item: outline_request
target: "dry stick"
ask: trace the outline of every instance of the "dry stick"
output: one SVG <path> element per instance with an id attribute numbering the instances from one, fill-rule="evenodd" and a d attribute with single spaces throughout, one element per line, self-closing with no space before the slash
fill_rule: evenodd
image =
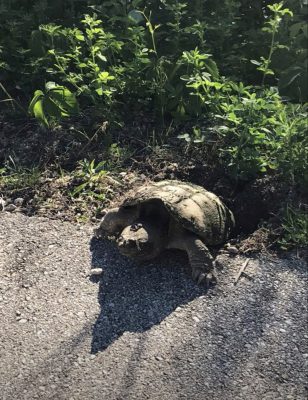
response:
<path id="1" fill-rule="evenodd" d="M 250 260 L 250 259 L 247 258 L 239 270 L 234 282 L 234 285 L 236 285 L 240 278 L 242 274 L 246 268 Z"/>

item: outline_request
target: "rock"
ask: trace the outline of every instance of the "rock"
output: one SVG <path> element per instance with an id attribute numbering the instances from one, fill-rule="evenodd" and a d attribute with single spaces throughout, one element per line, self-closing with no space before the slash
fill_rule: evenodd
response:
<path id="1" fill-rule="evenodd" d="M 230 246 L 226 248 L 227 252 L 231 254 L 238 254 L 239 252 L 238 248 L 234 246 Z"/>
<path id="2" fill-rule="evenodd" d="M 14 205 L 18 207 L 21 207 L 23 205 L 24 199 L 20 197 L 18 199 L 17 197 L 14 201 Z"/>
<path id="3" fill-rule="evenodd" d="M 102 274 L 103 273 L 103 269 L 101 268 L 95 268 L 91 269 L 89 273 L 90 273 L 91 276 L 98 276 Z"/>
<path id="4" fill-rule="evenodd" d="M 6 204 L 4 199 L 2 198 L 0 198 L 0 212 L 4 210 L 5 206 L 5 204 Z"/>
<path id="5" fill-rule="evenodd" d="M 16 209 L 17 208 L 16 205 L 12 204 L 8 204 L 5 208 L 5 211 L 12 212 L 14 212 Z"/>

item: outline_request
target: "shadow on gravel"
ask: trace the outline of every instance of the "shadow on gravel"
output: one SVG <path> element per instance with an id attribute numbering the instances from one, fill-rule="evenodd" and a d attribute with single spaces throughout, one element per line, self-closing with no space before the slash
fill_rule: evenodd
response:
<path id="1" fill-rule="evenodd" d="M 206 293 L 206 288 L 195 285 L 188 273 L 184 271 L 183 265 L 187 267 L 187 260 L 184 253 L 172 252 L 172 259 L 164 254 L 153 264 L 138 266 L 132 261 L 120 255 L 116 247 L 105 240 L 92 238 L 90 245 L 92 256 L 92 268 L 101 267 L 105 271 L 99 281 L 98 299 L 101 310 L 93 329 L 92 345 L 91 350 L 93 354 L 106 348 L 125 332 L 143 332 L 162 321 L 178 307 L 191 301 L 195 298 Z M 90 278 L 94 281 L 98 278 Z"/>

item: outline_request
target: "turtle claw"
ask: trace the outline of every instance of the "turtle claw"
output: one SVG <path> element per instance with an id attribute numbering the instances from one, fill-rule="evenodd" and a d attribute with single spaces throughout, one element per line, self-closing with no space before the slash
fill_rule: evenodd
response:
<path id="1" fill-rule="evenodd" d="M 215 285 L 217 283 L 217 279 L 213 271 L 207 273 L 202 270 L 203 271 L 197 270 L 193 272 L 193 278 L 197 283 L 199 285 L 203 283 L 205 283 L 205 285 L 208 289 L 211 285 Z"/>
<path id="2" fill-rule="evenodd" d="M 208 288 L 212 285 L 215 285 L 217 283 L 217 279 L 215 274 L 212 272 L 208 273 L 205 277 L 205 281 L 207 289 Z"/>

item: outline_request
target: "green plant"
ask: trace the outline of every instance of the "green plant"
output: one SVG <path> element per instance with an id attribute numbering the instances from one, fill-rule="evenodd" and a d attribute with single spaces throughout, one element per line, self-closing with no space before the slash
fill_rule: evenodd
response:
<path id="1" fill-rule="evenodd" d="M 283 173 L 285 181 L 289 181 L 292 186 L 298 185 L 302 193 L 307 193 L 308 181 L 308 131 L 307 120 L 308 116 L 307 109 L 307 105 L 290 105 L 281 106 L 280 111 L 273 122 L 276 135 L 274 146 L 272 146 L 272 156 L 275 161 L 277 168 Z"/>
<path id="2" fill-rule="evenodd" d="M 41 176 L 41 172 L 37 167 L 31 168 L 25 168 L 17 165 L 13 158 L 9 157 L 5 164 L 4 168 L 0 168 L 0 189 L 5 190 L 11 193 L 22 190 L 31 189 L 36 186 L 39 182 Z"/>
<path id="3" fill-rule="evenodd" d="M 108 173 L 106 169 L 106 162 L 102 161 L 95 165 L 95 160 L 89 161 L 85 159 L 79 162 L 79 168 L 76 173 L 75 176 L 80 183 L 71 191 L 71 196 L 74 198 L 81 195 L 94 198 L 101 201 L 105 199 L 105 195 L 101 193 L 98 189 L 99 184 L 101 183 L 103 177 Z"/>
<path id="4" fill-rule="evenodd" d="M 274 71 L 270 67 L 270 66 L 274 52 L 278 49 L 287 48 L 285 45 L 281 45 L 276 39 L 277 34 L 281 23 L 284 16 L 288 15 L 292 17 L 293 13 L 287 8 L 283 8 L 284 2 L 276 3 L 267 6 L 270 11 L 272 11 L 273 15 L 268 21 L 266 21 L 265 25 L 262 29 L 262 31 L 271 34 L 271 41 L 269 51 L 267 58 L 261 56 L 260 61 L 251 60 L 252 63 L 258 65 L 257 70 L 263 72 L 262 85 L 264 85 L 265 80 L 266 76 L 270 75 L 274 75 Z"/>
<path id="5" fill-rule="evenodd" d="M 74 90 L 76 96 L 81 96 L 86 99 L 87 98 L 94 104 L 98 102 L 100 98 L 104 97 L 106 102 L 110 100 L 112 94 L 116 89 L 109 84 L 116 78 L 110 72 L 106 70 L 107 64 L 112 65 L 115 59 L 117 54 L 122 48 L 123 42 L 116 40 L 114 35 L 104 30 L 102 26 L 102 21 L 94 14 L 93 16 L 85 15 L 81 21 L 82 25 L 82 29 L 74 28 L 68 28 L 58 25 L 51 24 L 43 25 L 39 27 L 41 46 L 47 49 L 46 55 L 36 62 L 48 64 L 47 72 L 50 76 L 55 77 L 60 80 L 61 84 L 64 83 Z"/>
<path id="6" fill-rule="evenodd" d="M 290 7 L 292 7 L 294 16 L 291 23 L 287 24 L 280 36 L 280 40 L 284 40 L 288 47 L 288 51 L 281 54 L 278 50 L 273 61 L 273 66 L 279 77 L 279 81 L 278 84 L 280 93 L 295 101 L 304 102 L 308 100 L 308 54 L 307 49 L 308 31 L 307 27 L 308 7 L 308 3 L 304 1 L 289 0 L 286 4 Z"/>
<path id="7" fill-rule="evenodd" d="M 282 232 L 280 237 L 278 241 L 279 246 L 284 250 L 288 250 L 294 247 L 300 247 L 305 248 L 307 244 L 308 236 L 308 220 L 307 205 L 305 209 L 296 209 L 289 205 L 287 205 L 285 209 L 281 224 L 281 228 Z"/>
<path id="8" fill-rule="evenodd" d="M 74 95 L 70 90 L 63 86 L 56 85 L 54 82 L 48 82 L 45 87 L 46 91 L 45 93 L 40 90 L 36 90 L 29 106 L 29 113 L 35 117 L 44 127 L 49 127 L 51 121 L 58 120 L 63 117 L 68 117 L 78 113 L 79 107 L 76 99 Z"/>
<path id="9" fill-rule="evenodd" d="M 297 107 L 286 106 L 275 89 L 258 89 L 238 83 L 219 78 L 214 79 L 212 74 L 208 72 L 201 72 L 185 78 L 188 87 L 192 89 L 191 94 L 199 99 L 199 113 L 203 120 L 202 136 L 196 136 L 196 132 L 200 132 L 199 128 L 190 135 L 186 134 L 178 136 L 190 142 L 204 142 L 202 149 L 206 151 L 205 158 L 215 149 L 219 162 L 234 180 L 249 180 L 255 178 L 259 175 L 276 170 L 281 171 L 294 183 L 295 181 L 304 183 L 307 169 L 307 159 L 306 155 L 307 141 L 307 128 L 305 127 L 306 109 Z"/>

